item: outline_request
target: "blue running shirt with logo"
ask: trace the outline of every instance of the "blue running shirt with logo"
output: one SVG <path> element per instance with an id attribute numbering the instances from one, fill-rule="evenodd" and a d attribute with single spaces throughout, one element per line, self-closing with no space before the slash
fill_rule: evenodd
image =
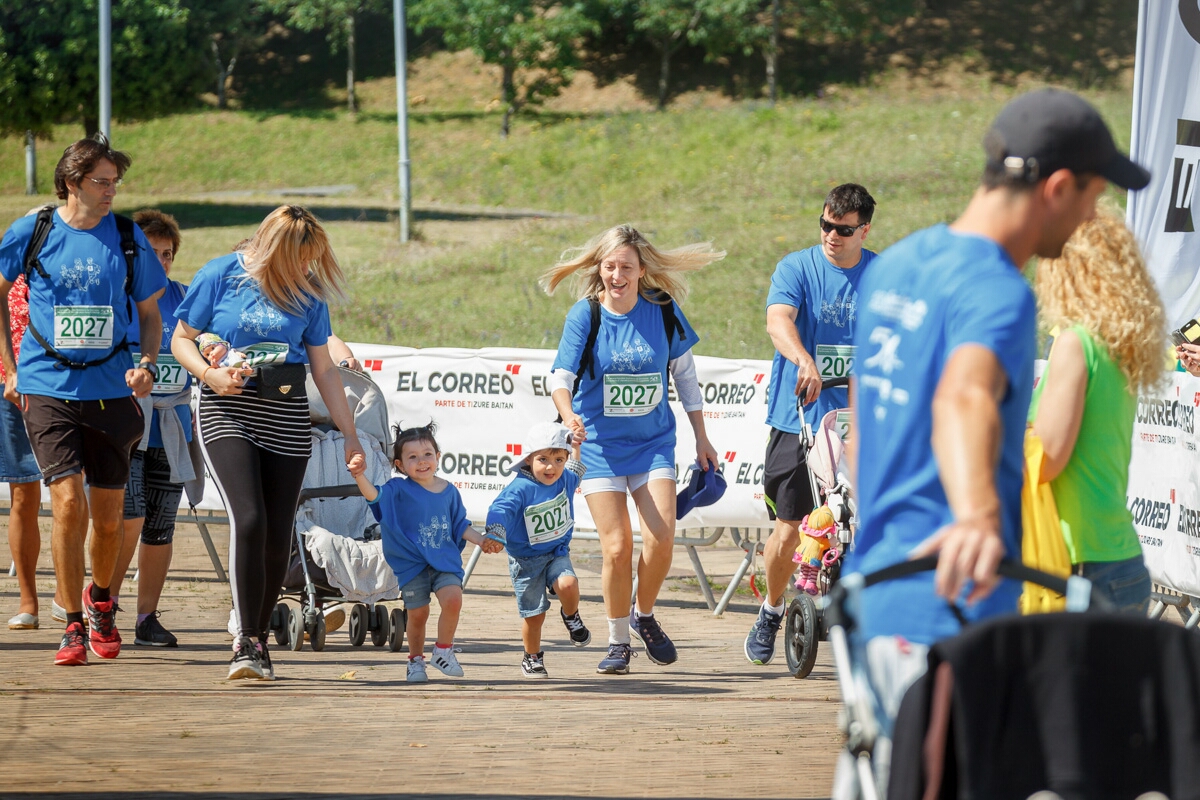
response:
<path id="1" fill-rule="evenodd" d="M 39 257 L 48 279 L 34 271 L 30 276 L 30 325 L 64 356 L 76 362 L 95 361 L 108 355 L 124 339 L 137 338 L 139 325 L 136 309 L 125 295 L 127 268 L 114 215 L 107 213 L 96 227 L 84 230 L 68 226 L 55 211 L 52 226 Z M 102 364 L 84 369 L 63 369 L 30 334 L 23 340 L 18 366 L 19 392 L 71 400 L 98 400 L 131 396 L 124 375 L 131 365 L 124 352 Z M 145 300 L 166 286 L 167 278 L 145 235 L 134 225 L 134 236 L 137 247 L 132 288 L 133 302 Z M 24 270 L 24 254 L 37 219 L 34 214 L 14 221 L 0 242 L 0 275 L 13 282 Z"/>
<path id="2" fill-rule="evenodd" d="M 214 333 L 249 357 L 249 366 L 271 363 L 308 363 L 305 345 L 326 345 L 331 332 L 328 305 L 316 297 L 297 315 L 279 308 L 264 295 L 256 283 L 246 275 L 240 252 L 210 260 L 196 275 L 176 311 L 176 317 L 199 331 Z"/>
<path id="3" fill-rule="evenodd" d="M 176 394 L 191 386 L 191 374 L 177 362 L 171 352 L 170 345 L 176 322 L 175 311 L 185 295 L 188 287 L 177 281 L 168 281 L 168 285 L 158 301 L 158 305 L 162 320 L 162 334 L 157 363 L 159 372 L 152 394 L 158 396 Z M 187 442 L 192 440 L 191 408 L 188 403 L 173 408 L 183 425 Z M 163 448 L 159 422 L 159 410 L 154 408 L 149 438 L 147 443 L 148 447 Z M 135 331 L 130 334 L 130 346 L 134 364 L 140 361 L 140 344 Z"/>
<path id="4" fill-rule="evenodd" d="M 368 506 L 381 528 L 383 553 L 401 588 L 428 566 L 437 571 L 451 573 L 462 577 L 464 573 L 461 554 L 465 544 L 462 535 L 469 526 L 461 496 L 457 488 L 450 483 L 439 494 L 429 491 L 415 481 L 396 476 L 377 488 L 379 494 Z"/>
<path id="5" fill-rule="evenodd" d="M 525 558 L 548 554 L 559 556 L 568 554 L 574 526 L 573 504 L 575 492 L 580 482 L 580 477 L 569 469 L 564 469 L 563 474 L 551 485 L 542 484 L 522 470 L 499 494 L 491 504 L 487 517 L 488 528 L 496 524 L 503 525 L 507 551 L 514 557 Z"/>
<path id="6" fill-rule="evenodd" d="M 668 363 L 689 351 L 699 339 L 674 300 L 674 312 L 684 331 L 672 335 L 669 349 L 661 307 L 639 296 L 634 308 L 626 315 L 615 314 L 600 306 L 601 319 L 595 346 L 594 378 L 585 370 L 573 401 L 573 411 L 582 418 L 588 435 L 581 447 L 581 460 L 587 468 L 588 477 L 610 477 L 642 474 L 658 468 L 674 468 L 675 420 L 667 401 Z M 590 305 L 586 299 L 578 301 L 568 312 L 553 368 L 577 372 L 591 323 Z"/>
<path id="7" fill-rule="evenodd" d="M 831 263 L 818 245 L 786 255 L 778 264 L 772 278 L 766 306 L 781 304 L 798 309 L 795 324 L 800 340 L 813 359 L 823 379 L 847 376 L 852 371 L 854 355 L 852 338 L 858 307 L 858 286 L 869 266 L 878 255 L 864 248 L 858 265 L 844 270 Z M 768 393 L 767 423 L 778 430 L 798 434 L 801 428 L 795 391 L 798 374 L 798 366 L 776 352 L 773 360 Z M 805 408 L 804 418 L 814 429 L 828 411 L 848 407 L 848 394 L 846 388 L 834 388 L 821 393 L 817 400 Z"/>
<path id="8" fill-rule="evenodd" d="M 1025 419 L 1032 390 L 1036 340 L 1036 306 L 1031 289 L 1006 252 L 991 239 L 956 233 L 941 224 L 914 234 L 885 251 L 860 287 L 859 320 L 854 340 L 857 345 L 855 431 L 859 441 L 857 496 L 860 521 L 846 570 L 866 574 L 907 559 L 916 546 L 953 521 L 932 448 L 932 400 L 946 363 L 958 347 L 970 344 L 982 345 L 997 357 L 1008 383 L 999 409 L 1002 427 L 1002 452 L 995 471 L 1007 558 L 1020 559 L 1021 518 L 1020 499 L 1023 476 Z M 960 627 L 946 601 L 935 596 L 932 572 L 878 584 L 863 592 L 860 625 L 864 638 L 894 634 L 925 645 L 957 633 Z M 969 620 L 1015 611 L 1022 584 L 1005 580 L 985 599 L 964 609 Z"/>

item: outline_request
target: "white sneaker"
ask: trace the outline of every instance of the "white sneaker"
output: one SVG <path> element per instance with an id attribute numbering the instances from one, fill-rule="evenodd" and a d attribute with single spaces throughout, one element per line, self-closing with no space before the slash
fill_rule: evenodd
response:
<path id="1" fill-rule="evenodd" d="M 236 639 L 239 634 L 239 622 L 236 615 L 235 610 L 231 608 L 229 614 L 227 626 L 227 633 Z"/>
<path id="2" fill-rule="evenodd" d="M 66 623 L 67 619 L 65 608 L 61 606 L 55 601 L 52 600 L 52 619 L 57 622 Z"/>
<path id="3" fill-rule="evenodd" d="M 464 672 L 455 655 L 453 647 L 445 648 L 440 648 L 435 646 L 430 659 L 430 663 L 445 675 L 452 677 L 464 677 Z"/>
<path id="4" fill-rule="evenodd" d="M 421 656 L 408 660 L 407 673 L 406 678 L 407 682 L 420 683 L 428 681 L 428 677 L 424 657 Z"/>

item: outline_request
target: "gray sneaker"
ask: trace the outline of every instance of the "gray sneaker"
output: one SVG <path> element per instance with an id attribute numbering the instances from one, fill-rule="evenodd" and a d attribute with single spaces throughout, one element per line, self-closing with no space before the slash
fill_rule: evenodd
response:
<path id="1" fill-rule="evenodd" d="M 429 681 L 426 669 L 425 660 L 423 656 L 419 656 L 408 661 L 406 681 L 414 683 L 421 683 Z"/>
<path id="2" fill-rule="evenodd" d="M 777 634 L 783 621 L 783 615 L 770 612 L 764 607 L 760 607 L 759 615 L 747 636 L 744 645 L 744 653 L 750 662 L 757 665 L 768 665 L 772 660 L 775 653 L 775 642 Z"/>
<path id="3" fill-rule="evenodd" d="M 231 680 L 242 679 L 256 679 L 261 680 L 265 678 L 260 659 L 255 643 L 248 637 L 238 637 L 235 643 L 233 656 L 231 660 L 227 678 Z"/>
<path id="4" fill-rule="evenodd" d="M 54 621 L 66 623 L 67 619 L 65 608 L 60 605 L 55 601 L 52 600 L 52 611 L 51 616 Z"/>

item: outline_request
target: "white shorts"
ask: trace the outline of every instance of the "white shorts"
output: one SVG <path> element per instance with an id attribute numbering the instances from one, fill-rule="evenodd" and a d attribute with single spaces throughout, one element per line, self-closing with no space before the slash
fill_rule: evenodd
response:
<path id="1" fill-rule="evenodd" d="M 670 467 L 656 468 L 648 472 L 625 476 L 586 478 L 580 482 L 580 491 L 585 496 L 595 493 L 606 492 L 615 492 L 623 494 L 635 491 L 645 485 L 651 480 L 665 480 L 676 481 L 676 474 L 674 468 Z"/>

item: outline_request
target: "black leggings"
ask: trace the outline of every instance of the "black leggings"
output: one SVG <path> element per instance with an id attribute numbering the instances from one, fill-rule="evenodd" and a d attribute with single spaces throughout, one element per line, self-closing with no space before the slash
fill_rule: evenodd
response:
<path id="1" fill-rule="evenodd" d="M 308 458 L 280 455 L 263 449 L 240 437 L 226 437 L 204 444 L 209 466 L 230 516 L 230 542 L 229 557 L 233 602 L 242 635 L 266 639 L 271 613 L 278 600 L 288 565 L 295 516 Z"/>

